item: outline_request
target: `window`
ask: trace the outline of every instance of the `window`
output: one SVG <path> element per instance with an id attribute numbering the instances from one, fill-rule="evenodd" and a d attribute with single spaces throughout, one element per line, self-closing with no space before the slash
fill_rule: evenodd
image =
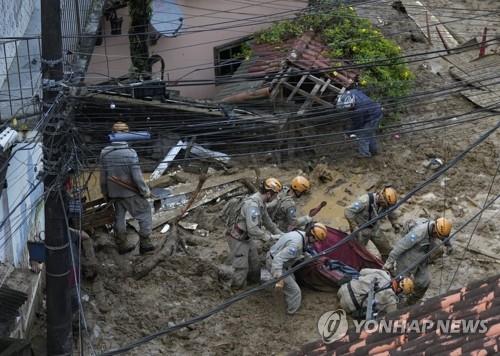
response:
<path id="1" fill-rule="evenodd" d="M 222 78 L 217 79 L 217 77 L 224 77 L 230 76 L 237 70 L 241 63 L 249 52 L 249 48 L 247 42 L 250 38 L 244 38 L 228 44 L 214 48 L 214 55 L 215 75 L 217 81 L 221 81 Z"/>

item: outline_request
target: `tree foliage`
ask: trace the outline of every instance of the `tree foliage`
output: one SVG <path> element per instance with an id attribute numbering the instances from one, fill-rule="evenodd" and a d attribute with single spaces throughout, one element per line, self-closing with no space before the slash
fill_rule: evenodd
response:
<path id="1" fill-rule="evenodd" d="M 373 97 L 397 97 L 407 94 L 412 83 L 413 75 L 401 58 L 402 53 L 400 47 L 392 41 L 384 37 L 378 29 L 371 24 L 369 20 L 359 17 L 353 8 L 343 5 L 335 7 L 329 6 L 322 10 L 316 9 L 295 19 L 278 22 L 271 27 L 257 34 L 256 41 L 260 43 L 278 44 L 289 39 L 297 37 L 308 31 L 313 31 L 321 35 L 328 48 L 325 55 L 331 59 L 335 66 L 340 66 L 346 62 L 352 62 L 356 64 L 371 64 L 362 70 L 359 83 L 363 87 L 368 88 Z M 379 65 L 372 65 L 375 61 Z"/>

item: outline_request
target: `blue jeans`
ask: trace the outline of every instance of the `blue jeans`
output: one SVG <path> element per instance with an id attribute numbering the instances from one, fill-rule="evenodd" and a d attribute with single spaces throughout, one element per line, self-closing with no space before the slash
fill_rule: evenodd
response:
<path id="1" fill-rule="evenodd" d="M 372 123 L 368 123 L 363 127 L 363 131 L 359 132 L 358 139 L 358 151 L 361 156 L 366 157 L 370 157 L 378 153 L 378 147 L 376 137 L 376 130 L 378 126 L 378 123 L 375 124 L 375 127 Z"/>

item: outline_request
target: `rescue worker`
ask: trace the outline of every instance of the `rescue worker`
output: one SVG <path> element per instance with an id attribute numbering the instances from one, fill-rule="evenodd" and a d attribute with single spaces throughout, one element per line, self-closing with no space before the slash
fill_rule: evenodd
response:
<path id="1" fill-rule="evenodd" d="M 389 186 L 387 186 L 379 192 L 365 194 L 361 196 L 353 203 L 344 210 L 344 215 L 349 224 L 350 231 L 351 233 L 367 222 L 376 217 L 388 208 L 396 204 L 398 197 L 396 190 Z M 367 246 L 368 241 L 371 240 L 376 246 L 382 250 L 387 249 L 388 251 L 389 247 L 384 247 L 383 241 L 378 241 L 375 237 L 379 223 L 378 221 L 356 233 L 356 240 L 362 245 Z M 374 250 L 368 246 L 367 248 L 374 254 L 380 256 L 379 252 Z M 390 221 L 393 218 L 389 216 Z"/>
<path id="2" fill-rule="evenodd" d="M 352 313 L 354 317 L 364 318 L 366 313 L 369 293 L 371 288 L 374 287 L 373 311 L 379 313 L 388 313 L 396 310 L 399 302 L 398 294 L 403 293 L 408 296 L 414 291 L 414 283 L 412 279 L 408 277 L 397 279 L 393 279 L 388 272 L 380 269 L 365 268 L 360 271 L 359 277 L 343 284 L 339 289 L 337 294 L 342 308 L 348 313 Z"/>
<path id="3" fill-rule="evenodd" d="M 441 217 L 433 221 L 428 219 L 423 219 L 417 222 L 402 239 L 398 240 L 389 255 L 388 259 L 384 265 L 384 269 L 390 271 L 394 270 L 396 275 L 413 275 L 415 286 L 415 292 L 408 300 L 408 304 L 413 304 L 423 297 L 430 283 L 430 274 L 428 270 L 428 257 L 423 258 L 428 252 L 436 246 L 435 241 L 436 237 L 441 240 L 448 238 L 452 228 L 451 220 Z"/>
<path id="4" fill-rule="evenodd" d="M 271 218 L 278 226 L 283 231 L 290 231 L 296 228 L 303 228 L 307 224 L 312 221 L 311 217 L 307 215 L 297 218 L 297 211 L 295 199 L 300 197 L 309 191 L 311 185 L 308 179 L 302 176 L 296 176 L 291 182 L 291 186 L 285 186 L 283 190 L 278 195 L 276 199 L 268 205 L 268 211 Z"/>
<path id="5" fill-rule="evenodd" d="M 346 109 L 350 111 L 351 117 L 351 138 L 358 137 L 358 147 L 359 157 L 368 158 L 378 154 L 378 147 L 376 137 L 376 132 L 383 117 L 382 106 L 378 103 L 373 101 L 362 91 L 358 89 L 353 89 L 344 92 L 338 96 L 336 106 L 339 109 Z"/>
<path id="6" fill-rule="evenodd" d="M 326 226 L 320 223 L 315 223 L 311 222 L 306 227 L 305 231 L 297 230 L 291 231 L 283 234 L 275 244 L 271 248 L 266 257 L 266 268 L 270 271 L 273 278 L 279 278 L 285 271 L 293 266 L 295 262 L 303 258 L 308 245 L 316 241 L 321 241 L 325 239 L 327 235 L 327 230 Z M 295 280 L 294 275 L 290 274 L 276 284 L 276 288 L 283 288 L 288 314 L 294 314 L 299 308 L 301 304 L 301 292 L 300 288 Z"/>
<path id="7" fill-rule="evenodd" d="M 115 220 L 114 229 L 119 253 L 122 254 L 129 252 L 136 247 L 127 241 L 125 216 L 127 211 L 138 221 L 140 229 L 139 231 L 140 241 L 140 253 L 143 254 L 154 250 L 150 237 L 152 230 L 152 218 L 151 207 L 147 199 L 151 196 L 150 190 L 144 180 L 136 151 L 128 146 L 127 142 L 113 142 L 101 151 L 100 158 L 101 166 L 100 183 L 101 191 L 105 199 L 112 200 L 115 211 Z M 112 128 L 112 132 L 129 132 L 128 125 L 123 122 L 116 122 Z"/>
<path id="8" fill-rule="evenodd" d="M 232 286 L 237 289 L 246 287 L 247 280 L 252 283 L 258 283 L 260 280 L 260 265 L 258 253 L 255 241 L 260 240 L 266 241 L 274 239 L 273 234 L 278 235 L 282 234 L 278 227 L 274 224 L 267 213 L 266 204 L 276 198 L 277 194 L 282 190 L 282 184 L 277 178 L 267 178 L 262 184 L 260 191 L 244 199 L 238 216 L 234 225 L 227 230 L 228 243 L 230 251 L 230 258 L 233 269 Z M 264 230 L 264 226 L 268 231 Z"/>

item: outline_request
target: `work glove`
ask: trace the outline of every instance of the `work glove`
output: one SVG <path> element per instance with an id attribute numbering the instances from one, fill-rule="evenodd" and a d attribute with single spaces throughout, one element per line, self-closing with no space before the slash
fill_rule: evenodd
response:
<path id="1" fill-rule="evenodd" d="M 141 196 L 145 197 L 144 198 L 148 199 L 152 197 L 151 191 L 149 190 Z"/>
<path id="2" fill-rule="evenodd" d="M 271 241 L 275 241 L 279 239 L 281 236 L 281 234 L 272 234 L 271 236 L 270 234 L 270 239 Z"/>
<path id="3" fill-rule="evenodd" d="M 394 260 L 390 259 L 388 259 L 385 263 L 383 267 L 383 269 L 384 269 L 391 272 L 392 271 L 396 268 L 396 262 Z"/>
<path id="4" fill-rule="evenodd" d="M 284 285 L 284 280 L 282 280 L 278 281 L 275 285 L 275 288 L 278 289 L 283 289 Z"/>

